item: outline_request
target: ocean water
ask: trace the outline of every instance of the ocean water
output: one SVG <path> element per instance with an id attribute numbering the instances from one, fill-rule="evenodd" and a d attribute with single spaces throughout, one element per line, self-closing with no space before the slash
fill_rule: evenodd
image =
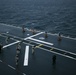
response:
<path id="1" fill-rule="evenodd" d="M 36 28 L 34 29 L 46 31 L 53 33 L 57 33 L 61 32 L 64 36 L 68 36 L 76 38 L 76 0 L 0 0 L 0 23 L 12 25 L 19 26 L 25 25 L 25 27 L 32 28 Z"/>

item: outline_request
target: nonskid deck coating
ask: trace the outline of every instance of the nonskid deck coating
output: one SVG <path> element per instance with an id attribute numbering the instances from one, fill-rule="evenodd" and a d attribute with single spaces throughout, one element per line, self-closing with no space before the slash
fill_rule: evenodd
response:
<path id="1" fill-rule="evenodd" d="M 53 50 L 51 50 L 52 46 L 54 48 L 58 49 L 67 51 L 75 54 L 73 55 L 76 55 L 76 48 L 75 43 L 76 45 L 76 40 L 66 38 L 62 37 L 62 41 L 60 42 L 57 41 L 58 36 L 50 35 L 48 33 L 48 38 L 44 38 L 44 32 L 41 33 L 40 31 L 38 34 L 38 32 L 34 35 L 32 35 L 32 32 L 27 30 L 26 31 L 25 33 L 22 33 L 21 28 L 14 27 L 7 25 L 9 26 L 5 25 L 0 25 L 0 33 L 1 33 L 0 37 L 0 41 L 5 47 L 6 43 L 5 45 L 5 40 L 7 36 L 9 36 L 14 39 L 10 39 L 9 43 L 8 44 L 8 45 L 15 42 L 19 41 L 23 41 L 21 43 L 21 53 L 19 55 L 19 64 L 17 67 L 15 63 L 16 49 L 16 44 L 14 44 L 8 47 L 4 48 L 1 54 L 0 55 L 0 74 L 3 75 L 9 75 L 7 74 L 16 75 L 52 75 L 50 74 L 55 75 L 76 75 L 76 71 L 75 73 L 76 67 L 76 60 L 60 55 L 56 53 L 55 53 L 54 52 L 55 49 Z M 29 46 L 29 51 L 28 66 L 24 66 L 24 62 L 25 48 L 28 44 Z M 38 45 L 43 44 L 43 46 L 41 46 L 35 49 L 35 53 L 36 54 L 32 55 L 32 45 L 40 46 Z M 54 65 L 52 65 L 52 56 L 55 54 L 57 57 L 56 64 Z M 53 43 L 54 44 L 53 46 L 51 45 L 46 44 L 44 42 Z M 40 40 L 41 42 L 36 41 L 37 40 Z M 39 38 L 43 38 L 45 39 L 39 39 Z M 37 39 L 35 40 L 31 40 L 33 39 Z M 30 42 L 25 42 L 28 41 Z M 65 51 L 65 53 L 64 56 L 66 53 Z M 4 35 L 5 37 L 3 37 Z M 43 42 L 41 41 L 45 41 Z M 7 33 L 8 32 L 10 33 Z M 16 38 L 17 37 L 19 38 Z"/>

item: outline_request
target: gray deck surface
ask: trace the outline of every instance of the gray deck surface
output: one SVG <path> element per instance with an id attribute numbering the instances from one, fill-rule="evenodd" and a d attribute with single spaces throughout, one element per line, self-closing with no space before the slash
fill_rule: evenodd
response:
<path id="1" fill-rule="evenodd" d="M 19 63 L 17 67 L 16 64 L 15 60 L 16 52 L 16 48 L 17 44 L 14 44 L 5 48 L 3 48 L 1 53 L 0 54 L 0 75 L 76 75 L 76 40 L 74 39 L 63 37 L 62 38 L 62 39 L 59 43 L 58 40 L 57 41 L 58 37 L 57 35 L 48 34 L 48 38 L 44 38 L 44 32 L 40 33 L 42 32 L 36 32 L 35 36 L 33 35 L 32 34 L 31 30 L 28 30 L 26 29 L 25 33 L 22 33 L 22 29 L 18 27 L 9 26 L 8 24 L 8 26 L 3 24 L 1 24 L 0 27 L 0 44 L 1 42 L 3 46 L 6 46 L 15 42 L 20 41 L 21 43 L 21 51 L 19 55 Z M 25 47 L 28 46 L 29 44 L 29 51 L 28 66 L 24 66 L 24 61 L 25 51 Z M 35 49 L 35 53 L 33 55 L 32 52 L 32 45 L 38 46 L 41 45 L 42 43 L 43 45 Z M 57 59 L 56 60 L 56 64 L 53 65 L 52 63 L 52 59 L 53 55 L 56 55 Z M 11 37 L 10 38 L 8 42 L 8 45 L 5 41 L 7 36 Z M 54 45 L 50 45 L 52 42 L 53 44 Z M 26 38 L 29 37 L 31 38 Z M 47 43 L 51 43 L 49 44 Z M 7 33 L 8 32 L 10 33 Z M 38 34 L 40 35 L 37 35 Z M 30 37 L 31 36 L 33 37 Z M 27 40 L 24 40 L 25 39 Z M 40 41 L 37 41 L 38 40 Z"/>

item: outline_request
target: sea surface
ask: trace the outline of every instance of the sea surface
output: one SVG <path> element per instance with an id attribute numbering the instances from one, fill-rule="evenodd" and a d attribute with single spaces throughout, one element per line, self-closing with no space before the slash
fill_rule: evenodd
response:
<path id="1" fill-rule="evenodd" d="M 60 32 L 65 36 L 67 36 L 71 37 L 76 38 L 76 0 L 0 0 L 0 23 L 2 23 L 8 25 L 8 24 L 11 25 L 20 26 L 24 25 L 25 27 L 32 28 L 39 30 L 48 31 L 46 32 L 56 33 L 56 34 Z"/>

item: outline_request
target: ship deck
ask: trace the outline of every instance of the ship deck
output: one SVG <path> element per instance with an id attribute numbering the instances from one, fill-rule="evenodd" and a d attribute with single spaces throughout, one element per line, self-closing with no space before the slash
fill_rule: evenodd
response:
<path id="1" fill-rule="evenodd" d="M 48 37 L 46 38 L 44 37 L 45 33 L 46 32 L 40 31 L 34 31 L 36 32 L 33 36 L 32 34 L 32 30 L 30 29 L 25 28 L 25 32 L 23 34 L 22 29 L 21 27 L 12 26 L 3 24 L 0 24 L 0 42 L 3 46 L 2 51 L 0 54 L 0 75 L 76 75 L 76 39 L 71 38 L 62 36 L 62 40 L 60 41 L 56 40 L 58 39 L 58 35 L 53 34 L 51 33 L 47 33 Z M 18 43 L 22 44 L 21 45 L 21 49 L 19 54 L 19 58 L 18 65 L 16 65 L 15 56 L 16 58 L 16 48 Z M 56 55 L 56 63 L 54 64 L 52 64 L 52 59 L 53 55 Z M 32 46 L 35 46 L 35 50 L 34 54 L 32 54 Z M 9 37 L 11 38 L 8 41 L 8 43 L 6 43 L 6 38 Z"/>

